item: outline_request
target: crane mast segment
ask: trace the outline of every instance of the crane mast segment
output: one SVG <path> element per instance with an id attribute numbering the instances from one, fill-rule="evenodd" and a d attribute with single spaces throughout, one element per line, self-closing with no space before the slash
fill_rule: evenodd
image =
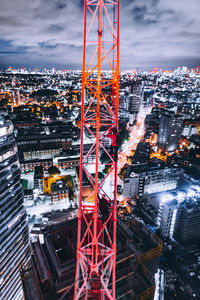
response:
<path id="1" fill-rule="evenodd" d="M 119 31 L 120 9 L 120 0 L 84 0 L 84 27 L 83 50 L 82 85 L 81 130 L 79 185 L 78 235 L 77 240 L 77 251 L 76 274 L 74 297 L 75 300 L 82 299 L 115 299 L 115 276 L 116 254 L 117 190 L 117 157 L 112 155 L 109 149 L 106 145 L 106 137 L 114 128 L 118 128 L 119 79 Z"/>

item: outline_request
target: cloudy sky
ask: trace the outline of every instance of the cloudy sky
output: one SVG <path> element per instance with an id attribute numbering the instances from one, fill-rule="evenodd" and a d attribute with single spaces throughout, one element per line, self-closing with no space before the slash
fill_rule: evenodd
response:
<path id="1" fill-rule="evenodd" d="M 9 66 L 33 68 L 35 66 L 42 68 L 46 67 L 49 68 L 55 67 L 59 69 L 81 68 L 83 32 L 83 0 L 0 0 L 0 68 L 4 68 Z M 121 70 L 128 69 L 135 69 L 137 64 L 141 70 L 154 68 L 171 69 L 181 65 L 186 65 L 190 67 L 200 64 L 200 0 L 121 0 L 120 67 Z"/>

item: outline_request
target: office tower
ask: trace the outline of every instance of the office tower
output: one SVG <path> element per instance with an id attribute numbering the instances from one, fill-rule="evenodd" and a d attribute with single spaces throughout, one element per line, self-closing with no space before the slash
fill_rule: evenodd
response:
<path id="1" fill-rule="evenodd" d="M 23 206 L 23 194 L 22 187 L 20 183 L 20 173 L 17 147 L 13 135 L 13 126 L 11 121 L 7 121 L 0 115 L 0 204 L 1 208 L 0 221 L 0 246 L 1 244 L 0 253 L 0 299 L 5 300 L 15 300 L 22 299 L 22 289 L 19 269 L 24 264 L 26 265 L 29 259 L 29 242 L 25 208 Z"/>
<path id="2" fill-rule="evenodd" d="M 200 201 L 198 197 L 194 198 L 189 198 L 181 203 L 179 208 L 177 212 L 177 216 L 175 226 L 175 230 L 174 234 L 175 238 L 180 239 L 183 243 L 187 242 L 191 242 L 193 240 L 195 241 L 200 238 Z"/>
<path id="3" fill-rule="evenodd" d="M 164 199 L 162 200 L 160 204 L 158 216 L 158 227 L 160 228 L 161 236 L 165 239 L 173 236 L 175 223 L 178 206 L 178 201 L 175 199 L 170 200 Z"/>
<path id="4" fill-rule="evenodd" d="M 129 109 L 129 124 L 132 125 L 133 125 L 133 123 L 137 118 L 138 113 L 143 102 L 143 87 L 140 81 L 138 80 L 139 81 L 134 81 L 129 88 Z"/>
<path id="5" fill-rule="evenodd" d="M 177 150 L 179 147 L 179 142 L 182 131 L 183 121 L 184 120 L 176 115 L 175 115 L 166 114 L 161 116 L 158 140 L 158 145 L 159 149 L 165 152 L 171 152 Z"/>

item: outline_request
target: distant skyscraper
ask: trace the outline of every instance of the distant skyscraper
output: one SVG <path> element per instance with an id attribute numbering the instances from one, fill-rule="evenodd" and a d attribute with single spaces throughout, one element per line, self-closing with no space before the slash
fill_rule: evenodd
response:
<path id="1" fill-rule="evenodd" d="M 181 136 L 183 123 L 183 119 L 179 117 L 176 115 L 167 115 L 167 114 L 161 116 L 158 140 L 158 147 L 163 151 L 171 152 L 174 151 L 179 148 L 179 141 Z"/>
<path id="2" fill-rule="evenodd" d="M 129 124 L 132 125 L 133 125 L 133 123 L 137 118 L 138 113 L 143 102 L 143 87 L 140 81 L 133 81 L 129 89 L 129 117 Z"/>
<path id="3" fill-rule="evenodd" d="M 23 204 L 23 194 L 22 187 L 20 183 L 20 173 L 17 148 L 13 134 L 13 126 L 11 121 L 7 121 L 0 115 L 0 209 L 1 207 L 0 216 L 0 295 L 0 300 L 15 300 L 22 299 L 23 296 L 19 269 L 22 265 L 27 263 L 29 258 L 29 244 L 28 231 L 26 219 L 26 213 Z"/>

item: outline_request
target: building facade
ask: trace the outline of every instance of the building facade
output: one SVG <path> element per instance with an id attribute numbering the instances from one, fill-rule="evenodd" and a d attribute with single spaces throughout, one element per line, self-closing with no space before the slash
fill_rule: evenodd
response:
<path id="1" fill-rule="evenodd" d="M 148 167 L 138 168 L 130 167 L 127 173 L 125 180 L 124 179 L 123 194 L 124 196 L 130 198 L 138 196 L 142 196 L 174 189 L 177 187 L 178 176 L 178 172 L 177 168 L 161 167 L 163 168 L 157 167 L 150 167 L 146 166 Z"/>
<path id="2" fill-rule="evenodd" d="M 173 236 L 176 218 L 178 206 L 178 202 L 174 199 L 173 200 L 165 201 L 161 202 L 159 209 L 158 218 L 158 226 L 160 230 L 161 236 L 165 239 Z"/>
<path id="3" fill-rule="evenodd" d="M 130 125 L 133 125 L 133 123 L 137 118 L 140 108 L 143 103 L 143 97 L 144 93 L 143 91 L 143 87 L 140 81 L 134 81 L 131 85 L 129 89 L 129 121 Z"/>
<path id="4" fill-rule="evenodd" d="M 195 241 L 200 238 L 200 203 L 199 198 L 197 199 L 188 199 L 184 201 L 181 203 L 177 212 L 177 216 L 175 226 L 175 230 L 174 234 L 175 238 L 179 239 L 180 240 L 184 243 L 186 242 L 190 242 L 191 240 L 195 240 Z"/>
<path id="5" fill-rule="evenodd" d="M 11 122 L 0 117 L 0 204 L 1 208 L 0 221 L 0 271 L 0 299 L 5 300 L 15 300 L 22 299 L 22 289 L 19 269 L 24 264 L 26 265 L 29 259 L 29 241 L 26 217 L 26 212 L 23 205 L 23 194 L 22 187 L 20 183 L 20 172 L 17 147 L 13 135 L 13 126 Z"/>
<path id="6" fill-rule="evenodd" d="M 37 166 L 35 167 L 34 180 L 34 189 L 37 189 L 41 194 L 43 191 L 43 178 L 44 174 L 43 170 L 43 166 Z"/>
<path id="7" fill-rule="evenodd" d="M 66 185 L 63 181 L 62 181 L 61 180 L 54 183 L 52 183 L 51 188 L 51 199 L 52 203 L 63 202 L 67 201 L 69 198 L 69 191 Z"/>
<path id="8" fill-rule="evenodd" d="M 183 124 L 183 119 L 179 117 L 176 115 L 170 115 L 166 114 L 161 116 L 160 123 L 158 139 L 158 147 L 161 151 L 166 152 L 172 152 L 178 149 L 179 147 L 179 143 L 182 132 Z"/>

